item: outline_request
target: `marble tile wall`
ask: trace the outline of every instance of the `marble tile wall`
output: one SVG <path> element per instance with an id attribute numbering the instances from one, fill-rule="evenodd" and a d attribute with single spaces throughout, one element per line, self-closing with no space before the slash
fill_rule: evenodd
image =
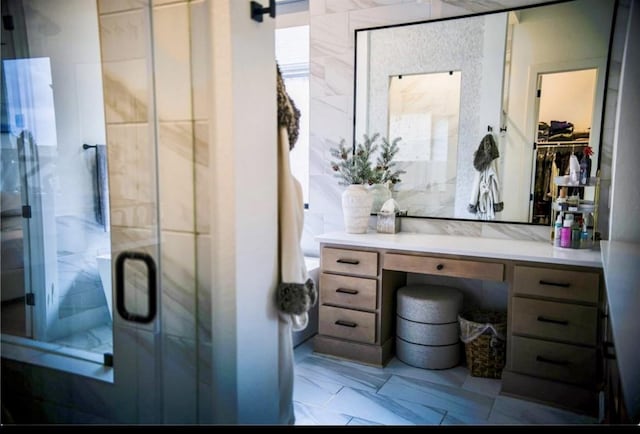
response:
<path id="1" fill-rule="evenodd" d="M 147 249 L 160 263 L 161 273 L 159 294 L 161 323 L 157 329 L 132 326 L 122 321 L 115 321 L 114 352 L 116 363 L 130 363 L 127 357 L 140 358 L 143 354 L 132 354 L 123 347 L 122 333 L 131 328 L 161 348 L 165 423 L 193 423 L 206 420 L 210 410 L 211 382 L 197 372 L 210 369 L 210 288 L 207 275 L 197 264 L 208 262 L 207 184 L 208 174 L 208 114 L 206 100 L 206 71 L 209 53 L 206 36 L 208 21 L 205 1 L 153 1 L 150 15 L 146 0 L 101 0 L 99 5 L 112 210 L 112 254 L 128 249 Z M 153 352 L 144 357 L 155 358 Z"/>
<path id="2" fill-rule="evenodd" d="M 535 0 L 463 2 L 454 0 L 435 0 L 420 2 L 397 0 L 370 0 L 364 1 L 312 0 L 309 5 L 310 35 L 310 207 L 306 214 L 303 247 L 308 255 L 318 255 L 318 246 L 312 237 L 321 233 L 344 229 L 340 202 L 342 187 L 338 185 L 327 163 L 330 159 L 329 148 L 338 144 L 341 138 L 352 138 L 353 117 L 354 29 L 447 17 L 541 3 Z M 462 235 L 473 234 L 480 237 L 549 240 L 549 228 L 531 225 L 500 223 L 487 223 L 430 219 L 403 218 L 401 223 L 402 231 Z M 613 123 L 622 49 L 625 26 L 618 21 L 614 42 L 610 78 L 607 91 L 601 167 L 603 177 L 600 212 L 598 225 L 604 239 L 608 233 L 608 188 L 610 184 L 611 158 L 613 146 Z"/>

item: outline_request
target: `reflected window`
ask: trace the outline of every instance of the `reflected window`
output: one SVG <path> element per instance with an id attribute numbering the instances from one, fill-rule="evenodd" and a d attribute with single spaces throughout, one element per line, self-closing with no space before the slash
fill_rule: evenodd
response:
<path id="1" fill-rule="evenodd" d="M 389 101 L 389 137 L 402 137 L 403 145 L 398 152 L 397 161 L 445 161 L 451 158 L 455 159 L 458 141 L 458 131 L 460 104 L 460 89 L 461 71 L 452 72 L 393 76 L 390 78 Z"/>

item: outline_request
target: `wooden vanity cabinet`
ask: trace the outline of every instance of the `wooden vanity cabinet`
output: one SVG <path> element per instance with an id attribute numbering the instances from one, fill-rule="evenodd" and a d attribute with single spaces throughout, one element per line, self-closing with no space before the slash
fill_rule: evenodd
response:
<path id="1" fill-rule="evenodd" d="M 596 416 L 598 412 L 598 392 L 601 387 L 602 369 L 600 362 L 602 279 L 600 270 L 587 268 L 522 264 L 513 264 L 513 273 L 510 291 L 508 311 L 509 322 L 507 348 L 507 363 L 502 379 L 502 393 L 531 398 Z"/>
<path id="2" fill-rule="evenodd" d="M 319 323 L 318 334 L 314 339 L 314 351 L 377 366 L 384 366 L 393 355 L 393 335 L 387 308 L 393 304 L 391 297 L 395 288 L 403 285 L 406 279 L 404 274 L 394 273 L 386 275 L 384 285 L 390 289 L 382 291 L 383 286 L 380 259 L 380 253 L 374 249 L 324 246 L 321 251 L 319 293 Z"/>
<path id="3" fill-rule="evenodd" d="M 602 323 L 604 282 L 601 269 L 583 266 L 521 261 L 470 256 L 406 251 L 400 249 L 381 249 L 348 245 L 321 244 L 320 279 L 319 333 L 314 337 L 314 351 L 382 367 L 393 357 L 396 309 L 395 295 L 398 288 L 406 284 L 407 272 L 485 281 L 506 282 L 508 287 L 506 365 L 502 373 L 502 393 L 529 399 L 597 416 L 599 408 L 598 396 L 604 382 Z M 609 366 L 610 375 L 615 377 L 615 366 Z M 617 381 L 613 377 L 609 383 L 614 389 Z"/>
<path id="4" fill-rule="evenodd" d="M 395 330 L 396 308 L 395 294 L 397 289 L 405 285 L 407 272 L 462 278 L 498 281 L 504 281 L 505 267 L 503 263 L 487 260 L 463 258 L 450 255 L 428 255 L 402 251 L 326 245 L 321 246 L 321 260 L 319 322 L 319 331 L 314 340 L 314 351 L 383 367 L 393 355 Z"/>

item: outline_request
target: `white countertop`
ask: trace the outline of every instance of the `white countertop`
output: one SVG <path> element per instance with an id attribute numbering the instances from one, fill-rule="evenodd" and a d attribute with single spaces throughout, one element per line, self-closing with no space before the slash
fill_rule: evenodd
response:
<path id="1" fill-rule="evenodd" d="M 588 249 L 570 249 L 555 247 L 549 242 L 514 240 L 448 235 L 435 235 L 418 233 L 400 232 L 396 234 L 382 234 L 374 232 L 363 234 L 348 234 L 344 232 L 334 232 L 316 236 L 315 240 L 322 243 L 332 243 L 353 246 L 411 251 L 426 253 L 436 253 L 513 260 L 517 260 L 602 268 L 601 251 Z"/>
<path id="2" fill-rule="evenodd" d="M 640 351 L 639 347 L 640 339 L 640 244 L 614 241 L 601 241 L 602 256 L 610 321 L 613 334 L 616 357 L 627 411 L 633 422 L 638 423 L 640 419 Z"/>

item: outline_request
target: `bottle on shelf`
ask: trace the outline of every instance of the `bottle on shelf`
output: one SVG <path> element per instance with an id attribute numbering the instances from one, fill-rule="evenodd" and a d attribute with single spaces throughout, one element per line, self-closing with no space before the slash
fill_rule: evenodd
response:
<path id="1" fill-rule="evenodd" d="M 571 247 L 574 248 L 580 248 L 581 230 L 582 223 L 581 222 L 582 218 L 577 218 L 579 219 L 574 219 L 574 222 L 571 231 Z"/>
<path id="2" fill-rule="evenodd" d="M 594 243 L 595 227 L 594 230 L 594 234 L 590 234 L 588 227 L 589 227 L 589 220 L 590 216 L 587 214 L 583 220 L 580 237 L 580 248 L 584 248 L 588 249 L 592 248 Z"/>
<path id="3" fill-rule="evenodd" d="M 560 247 L 569 248 L 572 246 L 571 241 L 573 221 L 573 215 L 568 213 L 565 217 L 561 231 Z"/>
<path id="4" fill-rule="evenodd" d="M 554 227 L 553 234 L 553 245 L 558 247 L 560 246 L 561 236 L 561 231 L 563 223 L 562 222 L 562 215 L 558 214 Z"/>

